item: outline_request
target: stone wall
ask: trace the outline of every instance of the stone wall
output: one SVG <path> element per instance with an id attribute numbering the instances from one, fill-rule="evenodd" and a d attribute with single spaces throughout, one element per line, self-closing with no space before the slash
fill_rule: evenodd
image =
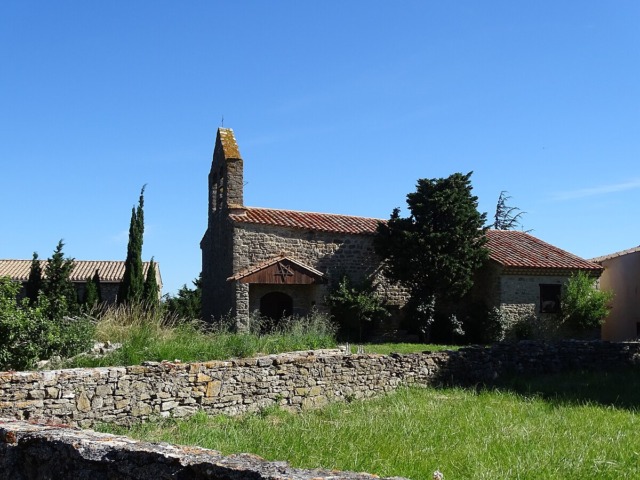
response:
<path id="1" fill-rule="evenodd" d="M 398 306 L 404 305 L 408 298 L 408 292 L 397 285 L 389 282 L 382 274 L 381 263 L 374 250 L 373 243 L 373 235 L 364 235 L 344 234 L 316 231 L 302 232 L 298 229 L 263 225 L 239 224 L 234 227 L 233 242 L 233 271 L 240 271 L 248 267 L 271 259 L 283 253 L 322 272 L 327 276 L 329 283 L 322 285 L 315 285 L 296 295 L 301 296 L 299 305 L 315 306 L 322 312 L 324 308 L 323 302 L 333 283 L 339 279 L 342 274 L 346 274 L 357 283 L 365 279 L 373 279 L 377 285 L 379 295 L 391 305 Z M 259 303 L 260 296 L 277 289 L 273 286 L 261 287 L 248 286 L 236 290 L 237 313 L 240 317 L 247 316 Z M 300 309 L 295 313 L 305 314 Z M 295 289 L 299 286 L 290 286 Z M 278 291 L 284 291 L 281 287 Z"/>
<path id="2" fill-rule="evenodd" d="M 275 404 L 285 409 L 296 410 L 321 406 L 331 402 L 370 397 L 391 391 L 402 385 L 430 385 L 442 383 L 471 384 L 490 382 L 508 372 L 527 373 L 551 372 L 569 369 L 616 369 L 637 363 L 640 357 L 640 343 L 579 342 L 569 341 L 555 344 L 528 342 L 497 344 L 490 348 L 470 347 L 455 351 L 400 355 L 348 355 L 334 351 L 307 352 L 267 356 L 249 359 L 184 364 L 171 362 L 149 363 L 139 366 L 0 373 L 0 416 L 36 421 L 45 421 L 89 427 L 100 421 L 127 424 L 148 420 L 153 417 L 184 417 L 201 410 L 211 414 L 237 414 L 256 411 Z"/>
<path id="3" fill-rule="evenodd" d="M 119 480 L 168 480 L 172 479 L 215 480 L 239 480 L 243 479 L 264 480 L 338 480 L 383 480 L 376 476 L 363 473 L 295 469 L 284 462 L 269 462 L 250 454 L 223 456 L 218 452 L 190 446 L 183 447 L 134 441 L 125 437 L 48 425 L 38 425 L 16 420 L 0 419 L 0 480 L 49 480 L 53 478 L 66 479 Z"/>

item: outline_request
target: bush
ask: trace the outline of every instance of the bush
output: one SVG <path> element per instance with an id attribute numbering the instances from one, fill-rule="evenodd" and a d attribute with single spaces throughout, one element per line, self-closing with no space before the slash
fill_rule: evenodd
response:
<path id="1" fill-rule="evenodd" d="M 35 306 L 30 306 L 28 298 L 18 302 L 17 297 L 20 290 L 20 284 L 7 278 L 0 278 L 0 369 L 8 369 L 21 370 L 33 368 L 38 361 L 50 358 L 55 355 L 68 357 L 79 353 L 90 345 L 93 332 L 93 325 L 89 317 L 65 317 L 57 322 L 46 315 L 49 310 L 47 300 L 41 296 Z"/>
<path id="2" fill-rule="evenodd" d="M 563 290 L 561 297 L 561 308 L 563 323 L 569 328 L 577 332 L 584 332 L 601 326 L 610 309 L 609 305 L 613 297 L 613 293 L 609 291 L 601 291 L 596 289 L 594 285 L 595 280 L 586 273 L 580 271 L 570 277 Z"/>
<path id="3" fill-rule="evenodd" d="M 361 341 L 373 332 L 377 323 L 388 317 L 389 313 L 382 300 L 376 293 L 375 287 L 370 281 L 355 285 L 347 275 L 343 275 L 336 286 L 327 297 L 327 303 L 330 307 L 332 315 L 338 323 L 340 328 L 340 336 L 344 337 L 349 340 Z"/>

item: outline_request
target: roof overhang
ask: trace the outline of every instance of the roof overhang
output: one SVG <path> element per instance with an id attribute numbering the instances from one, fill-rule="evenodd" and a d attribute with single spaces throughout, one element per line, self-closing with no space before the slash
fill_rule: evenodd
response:
<path id="1" fill-rule="evenodd" d="M 302 285 L 327 283 L 323 273 L 303 263 L 293 259 L 285 255 L 280 255 L 271 259 L 243 269 L 227 279 L 227 281 L 236 281 L 240 283 L 257 284 Z"/>

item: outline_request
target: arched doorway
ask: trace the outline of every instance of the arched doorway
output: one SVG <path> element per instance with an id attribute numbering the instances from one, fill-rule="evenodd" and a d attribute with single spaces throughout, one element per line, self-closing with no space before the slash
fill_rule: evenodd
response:
<path id="1" fill-rule="evenodd" d="M 261 297 L 260 302 L 260 311 L 261 315 L 277 320 L 293 314 L 293 299 L 287 294 L 280 292 L 270 292 Z"/>

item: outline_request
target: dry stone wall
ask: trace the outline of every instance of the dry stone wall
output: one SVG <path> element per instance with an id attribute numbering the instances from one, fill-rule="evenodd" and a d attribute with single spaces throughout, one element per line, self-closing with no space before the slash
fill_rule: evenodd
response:
<path id="1" fill-rule="evenodd" d="M 318 407 L 331 402 L 370 397 L 391 391 L 403 385 L 430 385 L 442 383 L 471 384 L 490 382 L 508 372 L 525 373 L 540 373 L 580 368 L 588 369 L 615 368 L 636 364 L 640 358 L 639 343 L 575 342 L 548 343 L 534 342 L 521 342 L 516 344 L 497 344 L 490 348 L 472 347 L 454 351 L 399 355 L 350 355 L 336 351 L 303 352 L 246 359 L 195 363 L 151 362 L 139 366 L 0 373 L 0 416 L 89 427 L 102 422 L 125 424 L 144 421 L 154 417 L 186 417 L 201 409 L 210 414 L 237 415 L 275 405 L 292 410 Z"/>
<path id="2" fill-rule="evenodd" d="M 242 479 L 263 480 L 338 480 L 381 480 L 377 476 L 361 473 L 298 469 L 290 467 L 286 462 L 268 462 L 254 455 L 246 454 L 223 456 L 218 452 L 195 447 L 183 447 L 134 441 L 125 437 L 48 425 L 37 425 L 15 420 L 0 419 L 0 480 L 49 480 L 53 478 L 66 479 L 119 480 L 238 480 Z"/>

